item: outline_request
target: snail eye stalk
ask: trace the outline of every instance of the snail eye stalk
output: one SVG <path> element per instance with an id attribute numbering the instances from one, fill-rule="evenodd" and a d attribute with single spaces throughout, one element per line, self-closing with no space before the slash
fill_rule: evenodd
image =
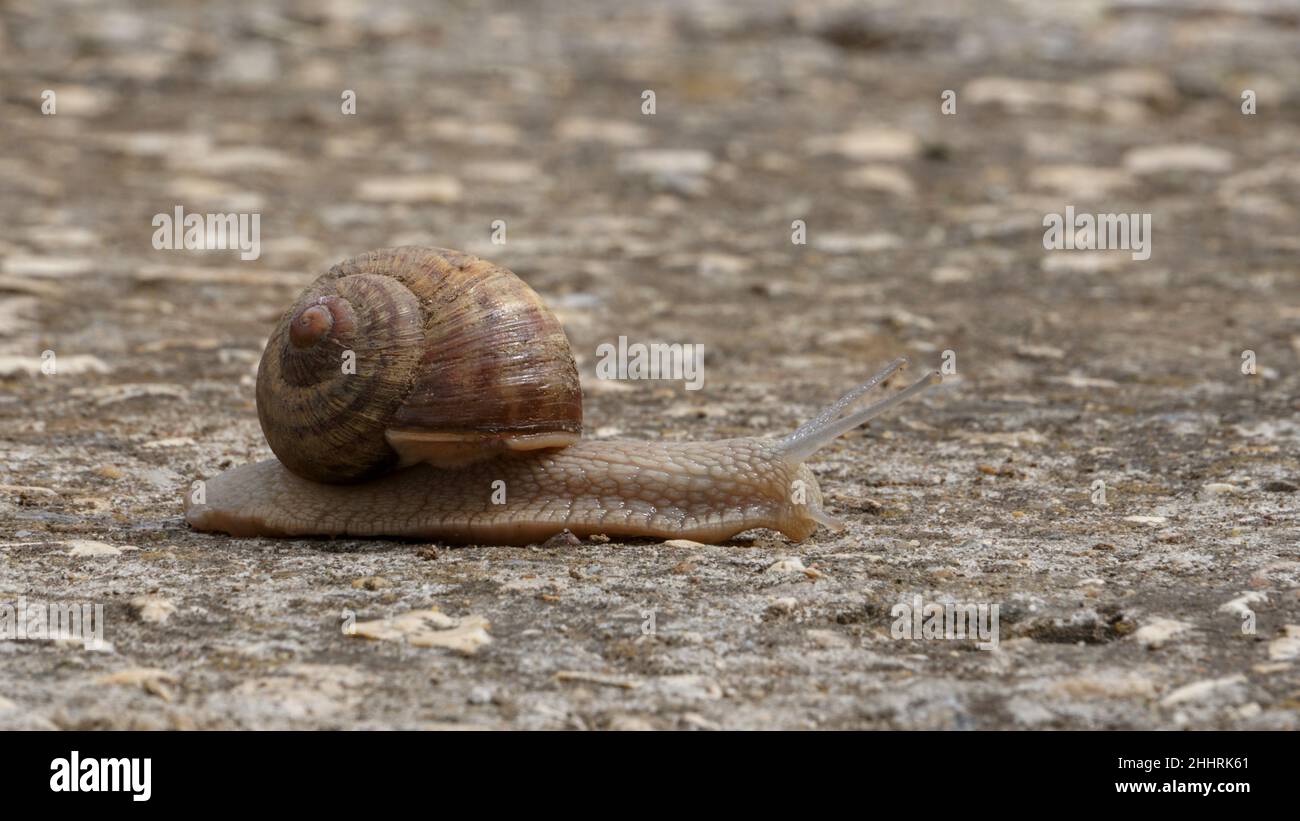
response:
<path id="1" fill-rule="evenodd" d="M 859 410 L 850 412 L 851 408 L 868 392 L 907 364 L 907 359 L 900 358 L 828 407 L 814 418 L 802 425 L 780 443 L 779 450 L 783 458 L 794 464 L 801 463 L 838 437 L 915 396 L 932 385 L 942 382 L 938 371 L 931 372 L 902 391 Z"/>

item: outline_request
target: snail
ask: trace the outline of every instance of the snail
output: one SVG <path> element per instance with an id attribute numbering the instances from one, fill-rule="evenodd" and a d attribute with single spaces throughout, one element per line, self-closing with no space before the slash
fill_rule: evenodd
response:
<path id="1" fill-rule="evenodd" d="M 940 380 L 936 372 L 866 408 L 856 408 L 864 394 L 907 364 L 900 358 L 784 438 L 740 438 L 706 442 L 583 440 L 582 398 L 577 369 L 561 325 L 530 286 L 501 266 L 449 249 L 405 247 L 370 252 L 338 264 L 311 284 L 283 315 L 270 337 L 257 370 L 256 403 L 262 430 L 276 458 L 233 468 L 186 491 L 185 518 L 193 528 L 236 535 L 386 537 L 494 544 L 524 544 L 542 541 L 567 529 L 575 535 L 681 538 L 716 544 L 750 528 L 770 528 L 800 542 L 822 525 L 839 530 L 843 525 L 822 510 L 821 489 L 804 461 L 834 439 Z"/>

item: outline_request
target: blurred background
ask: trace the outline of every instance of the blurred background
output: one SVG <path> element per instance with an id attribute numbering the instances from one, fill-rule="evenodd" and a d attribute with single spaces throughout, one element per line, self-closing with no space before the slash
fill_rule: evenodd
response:
<path id="1" fill-rule="evenodd" d="M 157 723 L 220 727 L 451 719 L 520 726 L 649 724 L 735 726 L 1166 726 L 1179 720 L 1157 697 L 1190 679 L 1250 669 L 1259 654 L 1215 608 L 1242 589 L 1268 590 L 1276 606 L 1261 634 L 1297 622 L 1295 505 L 1300 338 L 1300 3 L 1241 0 L 1021 2 L 359 2 L 167 2 L 8 0 L 0 5 L 0 486 L 0 528 L 15 545 L 0 564 L 0 592 L 113 598 L 152 588 L 192 609 L 183 630 L 124 626 L 114 667 L 185 656 L 195 632 L 258 661 L 323 657 L 352 670 L 379 663 L 316 633 L 341 601 L 358 608 L 428 603 L 428 584 L 505 626 L 550 624 L 472 671 L 438 658 L 446 686 L 426 693 L 424 667 L 394 695 L 355 700 L 370 684 L 344 683 L 325 714 L 287 712 L 255 685 L 242 702 L 204 661 L 180 662 L 190 693 Z M 181 523 L 177 487 L 228 466 L 270 456 L 256 424 L 252 384 L 265 335 L 299 290 L 339 259 L 399 243 L 457 247 L 508 266 L 536 288 L 562 319 L 583 373 L 589 435 L 687 439 L 783 432 L 898 354 L 937 368 L 948 350 L 957 370 L 925 400 L 850 437 L 817 465 L 830 505 L 855 523 L 845 535 L 820 534 L 802 555 L 836 582 L 754 586 L 753 573 L 793 549 L 769 533 L 744 543 L 741 559 L 585 547 L 566 563 L 475 547 L 420 565 L 407 549 L 370 543 L 339 550 L 190 534 Z M 881 625 L 860 615 L 896 587 L 1024 603 L 1004 613 L 1004 629 L 1045 648 L 1004 670 L 907 645 L 875 652 L 934 654 L 864 674 L 858 644 Z M 595 346 L 618 338 L 704 344 L 706 386 L 594 380 Z M 1079 212 L 1152 214 L 1151 254 L 1043 250 L 1045 214 Z M 261 252 L 156 250 L 154 218 L 180 206 L 188 213 L 259 213 Z M 1195 726 L 1294 725 L 1293 671 L 1255 677 L 1182 720 Z M 113 725 L 151 715 L 148 694 L 91 705 L 83 676 L 20 692 L 29 720 Z M 556 691 L 547 675 L 585 653 L 637 675 L 703 675 L 703 690 Z M 629 645 L 594 614 L 633 604 L 648 595 L 705 643 Z M 1156 674 L 1126 638 L 1154 614 L 1188 626 L 1188 654 Z M 70 573 L 63 540 L 132 545 L 153 556 L 113 573 Z M 794 592 L 823 636 L 781 620 L 759 639 L 751 631 L 772 596 Z M 548 616 L 534 598 L 501 593 L 524 577 L 565 598 Z M 12 670 L 21 677 L 55 669 L 59 659 L 32 651 Z M 1061 689 L 1060 666 L 1090 669 L 1100 685 Z M 346 585 L 366 574 L 399 580 L 383 595 Z M 269 628 L 286 642 L 282 656 L 256 654 Z M 901 671 L 926 674 L 910 695 L 890 685 Z M 1097 479 L 1111 491 L 1106 509 L 1089 502 Z M 41 374 L 42 351 L 57 355 L 57 377 Z M 228 591 L 223 578 L 238 578 L 258 595 Z M 948 676 L 975 682 L 956 698 Z M 819 663 L 801 666 L 811 640 Z"/>

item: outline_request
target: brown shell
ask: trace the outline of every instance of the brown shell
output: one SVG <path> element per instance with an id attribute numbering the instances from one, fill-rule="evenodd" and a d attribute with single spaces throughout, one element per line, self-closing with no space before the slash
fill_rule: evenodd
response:
<path id="1" fill-rule="evenodd" d="M 507 269 L 452 249 L 406 247 L 373 251 L 339 263 L 314 282 L 284 314 L 271 336 L 259 366 L 256 405 L 264 433 L 278 459 L 295 474 L 321 482 L 362 481 L 413 458 L 392 448 L 390 434 L 452 441 L 519 448 L 550 446 L 555 441 L 571 441 L 581 434 L 582 400 L 576 366 L 560 324 L 532 289 Z M 344 373 L 346 351 L 354 354 L 355 373 Z"/>

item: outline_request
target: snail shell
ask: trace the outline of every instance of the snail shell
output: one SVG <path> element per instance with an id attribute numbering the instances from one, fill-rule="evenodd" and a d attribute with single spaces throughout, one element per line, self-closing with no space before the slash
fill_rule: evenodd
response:
<path id="1" fill-rule="evenodd" d="M 340 263 L 316 280 L 282 316 L 267 344 L 259 366 L 256 395 L 259 418 L 268 443 L 280 462 L 300 477 L 327 483 L 356 482 L 417 461 L 453 468 L 513 450 L 564 447 L 580 439 L 582 428 L 582 398 L 576 366 L 561 325 L 535 292 L 507 268 L 449 249 L 403 247 L 369 252 Z"/>

